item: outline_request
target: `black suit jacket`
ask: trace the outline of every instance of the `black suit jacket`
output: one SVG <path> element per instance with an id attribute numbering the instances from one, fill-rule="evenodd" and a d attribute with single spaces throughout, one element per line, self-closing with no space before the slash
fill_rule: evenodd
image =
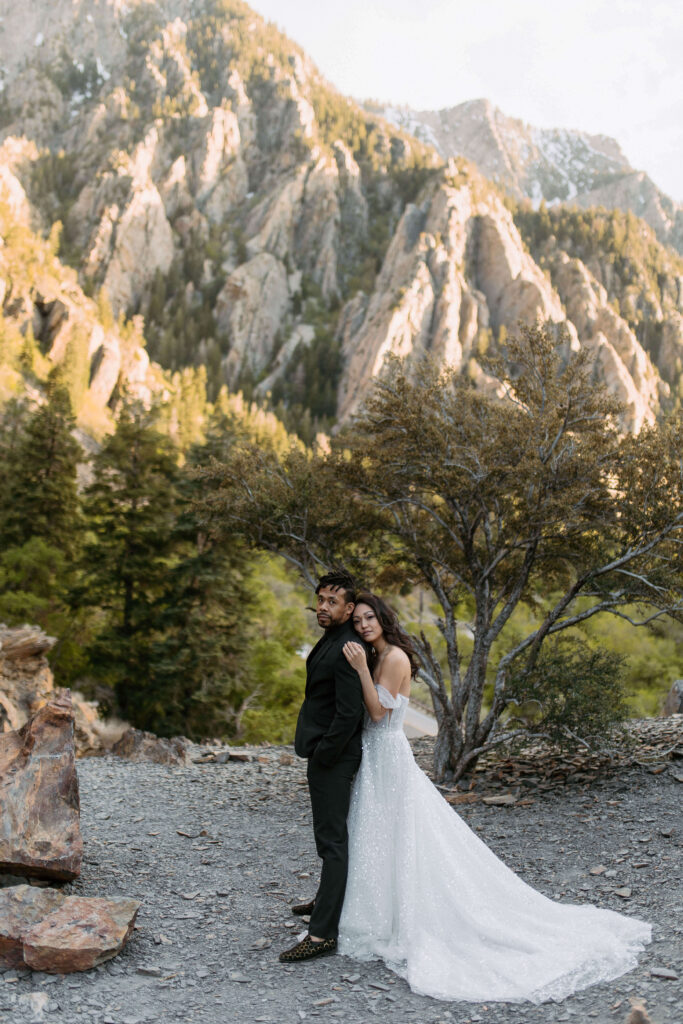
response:
<path id="1" fill-rule="evenodd" d="M 361 757 L 361 735 L 364 712 L 362 689 L 359 674 L 348 664 L 341 647 L 348 641 L 363 643 L 355 632 L 350 621 L 327 630 L 308 656 L 305 698 L 298 717 L 295 738 L 295 750 L 300 757 L 311 758 L 328 768 L 342 757 Z"/>

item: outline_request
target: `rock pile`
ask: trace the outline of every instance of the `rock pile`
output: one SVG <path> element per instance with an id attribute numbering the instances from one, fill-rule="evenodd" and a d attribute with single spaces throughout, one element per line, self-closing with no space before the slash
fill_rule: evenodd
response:
<path id="1" fill-rule="evenodd" d="M 0 624 L 0 733 L 21 729 L 33 714 L 60 691 L 55 689 L 53 676 L 46 656 L 56 642 L 55 638 L 48 636 L 37 625 L 12 628 Z M 102 753 L 119 737 L 126 725 L 105 723 L 99 717 L 96 703 L 71 696 L 74 718 L 74 743 L 77 756 L 89 756 Z"/>
<path id="2" fill-rule="evenodd" d="M 80 829 L 80 802 L 74 743 L 74 712 L 69 693 L 62 693 L 39 708 L 21 729 L 0 735 L 0 872 L 43 879 L 72 880 L 79 877 L 83 855 L 83 844 Z M 59 974 L 87 970 L 116 955 L 130 937 L 140 904 L 137 900 L 73 897 L 52 888 L 36 888 L 24 884 L 0 890 L 0 966 L 28 967 L 40 971 Z"/>
<path id="3" fill-rule="evenodd" d="M 136 762 L 149 761 L 159 764 L 186 766 L 190 763 L 190 743 L 183 737 L 162 738 L 150 733 L 133 728 L 129 728 L 111 748 L 111 753 L 128 760 Z"/>

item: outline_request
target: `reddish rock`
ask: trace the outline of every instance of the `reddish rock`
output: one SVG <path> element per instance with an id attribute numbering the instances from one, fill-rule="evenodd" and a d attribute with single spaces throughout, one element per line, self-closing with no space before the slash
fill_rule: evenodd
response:
<path id="1" fill-rule="evenodd" d="M 13 967 L 23 966 L 23 937 L 28 930 L 63 903 L 65 896 L 55 889 L 37 888 L 27 885 L 20 885 L 0 890 L 0 962 Z"/>
<path id="2" fill-rule="evenodd" d="M 151 733 L 129 728 L 111 748 L 111 753 L 123 758 L 133 761 L 148 762 L 171 765 L 187 765 L 191 763 L 189 745 L 187 740 L 182 737 L 174 737 L 169 739 L 158 737 Z"/>
<path id="3" fill-rule="evenodd" d="M 53 677 L 46 655 L 57 640 L 48 636 L 37 626 L 10 628 L 0 624 L 0 733 L 21 729 L 40 708 L 60 695 L 60 691 L 55 690 Z M 98 755 L 108 750 L 128 726 L 115 720 L 103 721 L 99 716 L 97 703 L 71 694 L 74 716 L 74 743 L 77 757 Z"/>
<path id="4" fill-rule="evenodd" d="M 88 970 L 117 955 L 130 937 L 140 905 L 137 900 L 76 897 L 65 897 L 61 906 L 27 931 L 23 943 L 23 958 L 26 965 L 34 970 L 61 974 Z"/>
<path id="5" fill-rule="evenodd" d="M 80 874 L 83 849 L 79 823 L 80 811 L 73 736 L 74 722 L 71 700 L 68 696 L 61 696 L 41 707 L 20 731 L 0 734 L 0 871 L 20 875 L 69 880 Z"/>
<path id="6" fill-rule="evenodd" d="M 54 889 L 38 889 L 22 885 L 0 890 L 0 963 L 16 967 L 25 966 L 45 972 L 61 974 L 87 970 L 117 955 L 131 936 L 140 903 L 132 899 L 111 899 L 67 896 Z"/>

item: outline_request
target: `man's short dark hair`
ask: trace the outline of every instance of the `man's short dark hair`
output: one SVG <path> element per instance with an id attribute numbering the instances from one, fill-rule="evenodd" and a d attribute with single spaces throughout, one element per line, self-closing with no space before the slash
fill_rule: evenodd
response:
<path id="1" fill-rule="evenodd" d="M 356 584 L 352 576 L 345 569 L 337 569 L 331 571 L 320 578 L 315 593 L 318 594 L 322 588 L 327 587 L 339 589 L 343 589 L 345 593 L 345 600 L 349 603 L 355 603 L 356 599 Z"/>

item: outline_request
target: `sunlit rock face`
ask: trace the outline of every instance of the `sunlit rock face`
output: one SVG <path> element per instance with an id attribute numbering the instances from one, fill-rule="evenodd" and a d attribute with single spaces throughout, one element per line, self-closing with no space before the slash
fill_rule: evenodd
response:
<path id="1" fill-rule="evenodd" d="M 170 369 L 204 363 L 231 389 L 249 386 L 261 401 L 313 404 L 325 381 L 328 423 L 355 415 L 390 353 L 413 360 L 427 354 L 492 389 L 483 359 L 522 323 L 543 322 L 595 356 L 596 373 L 624 404 L 623 428 L 636 431 L 676 400 L 683 371 L 683 264 L 649 237 L 621 263 L 606 251 L 568 252 L 565 239 L 547 237 L 533 247 L 503 197 L 502 185 L 518 197 L 607 202 L 604 179 L 610 173 L 622 191 L 613 201 L 646 217 L 661 237 L 674 240 L 678 213 L 629 167 L 613 140 L 577 133 L 537 132 L 479 100 L 432 116 L 385 110 L 403 129 L 337 95 L 301 50 L 247 8 L 167 0 L 154 4 L 113 0 L 35 0 L 26 8 L 0 0 L 6 35 L 17 42 L 4 67 L 5 136 L 0 149 L 0 194 L 14 219 L 47 236 L 56 220 L 62 224 L 62 267 L 21 288 L 0 250 L 0 281 L 5 313 L 24 334 L 29 326 L 52 362 L 62 362 L 75 345 L 87 345 L 89 403 L 111 407 L 123 388 L 146 401 L 163 389 L 155 359 Z M 136 332 L 121 332 L 119 315 L 135 317 Z M 105 294 L 113 316 L 105 318 L 93 299 Z M 460 152 L 479 166 L 444 158 Z"/>
<path id="2" fill-rule="evenodd" d="M 339 414 L 342 420 L 358 410 L 372 377 L 380 373 L 386 354 L 409 357 L 426 353 L 457 369 L 467 369 L 478 382 L 485 376 L 476 364 L 485 338 L 504 327 L 514 329 L 518 322 L 532 323 L 538 320 L 564 326 L 574 348 L 584 345 L 595 351 L 598 371 L 609 388 L 625 404 L 624 428 L 638 431 L 644 422 L 652 421 L 658 406 L 660 381 L 657 371 L 625 321 L 609 306 L 606 291 L 581 262 L 559 253 L 552 278 L 544 274 L 528 254 L 508 211 L 494 195 L 479 196 L 469 184 L 457 188 L 444 182 L 421 206 L 408 207 L 394 235 L 375 292 L 360 316 L 351 303 L 340 321 L 345 365 L 340 391 Z"/>

